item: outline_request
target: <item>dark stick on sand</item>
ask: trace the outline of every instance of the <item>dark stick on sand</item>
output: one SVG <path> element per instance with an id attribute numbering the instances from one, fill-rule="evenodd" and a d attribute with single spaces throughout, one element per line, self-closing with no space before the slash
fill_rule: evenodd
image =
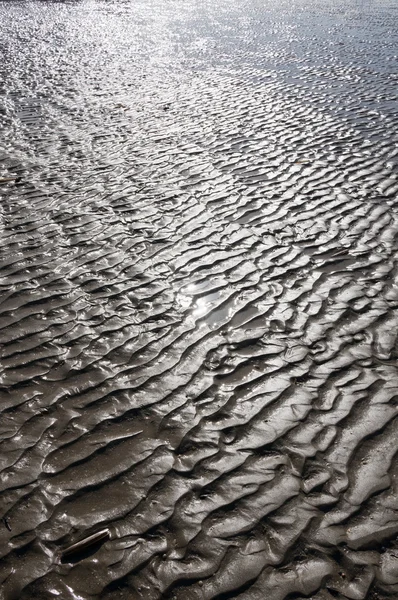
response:
<path id="1" fill-rule="evenodd" d="M 72 558 L 73 556 L 85 551 L 102 542 L 104 542 L 110 539 L 110 533 L 108 529 L 104 529 L 73 544 L 65 549 L 62 553 L 61 557 L 64 561 L 66 558 Z"/>
<path id="2" fill-rule="evenodd" d="M 11 182 L 16 182 L 18 178 L 16 177 L 0 177 L 0 184 L 3 184 Z"/>

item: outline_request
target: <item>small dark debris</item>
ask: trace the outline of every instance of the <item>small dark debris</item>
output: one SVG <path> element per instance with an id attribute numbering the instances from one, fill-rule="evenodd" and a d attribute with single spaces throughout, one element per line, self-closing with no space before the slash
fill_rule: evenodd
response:
<path id="1" fill-rule="evenodd" d="M 110 539 L 110 534 L 109 529 L 104 529 L 77 542 L 68 547 L 63 551 L 61 556 L 62 562 L 75 562 L 83 558 L 88 554 L 94 553 L 92 551 L 97 551 L 103 543 Z"/>
<path id="2" fill-rule="evenodd" d="M 13 182 L 17 183 L 22 178 L 18 177 L 0 177 L 0 184 L 4 184 Z"/>

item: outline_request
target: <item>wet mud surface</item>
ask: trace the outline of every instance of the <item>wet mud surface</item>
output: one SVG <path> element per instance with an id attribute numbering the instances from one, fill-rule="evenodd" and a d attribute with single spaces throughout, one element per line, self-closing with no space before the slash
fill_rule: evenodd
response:
<path id="1" fill-rule="evenodd" d="M 0 2 L 1 78 L 0 103 L 0 342 L 1 346 L 0 433 L 0 599 L 207 600 L 398 599 L 397 333 L 398 317 L 398 112 L 398 8 L 395 1 L 236 1 Z"/>

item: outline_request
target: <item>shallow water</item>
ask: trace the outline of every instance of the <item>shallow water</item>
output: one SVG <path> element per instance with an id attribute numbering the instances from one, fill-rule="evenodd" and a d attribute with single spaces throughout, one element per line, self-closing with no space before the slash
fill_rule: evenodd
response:
<path id="1" fill-rule="evenodd" d="M 204 599 L 277 600 L 385 599 L 398 597 L 397 435 L 398 215 L 398 8 L 394 0 L 344 0 L 130 1 L 10 2 L 0 1 L 0 254 L 0 368 L 1 600 L 60 599 Z M 62 560 L 62 552 L 81 539 L 108 528 L 111 539 Z"/>

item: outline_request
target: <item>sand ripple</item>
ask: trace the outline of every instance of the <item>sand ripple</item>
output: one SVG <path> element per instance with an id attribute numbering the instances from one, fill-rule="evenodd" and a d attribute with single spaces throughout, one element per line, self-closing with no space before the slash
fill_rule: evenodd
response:
<path id="1" fill-rule="evenodd" d="M 394 0 L 376 2 L 287 0 L 105 2 L 90 0 L 83 2 L 0 2 L 1 61 L 0 144 L 0 487 L 0 599 L 208 600 L 381 599 L 398 598 L 397 430 L 398 364 L 398 183 L 397 50 L 398 14 Z M 61 562 L 61 552 L 77 540 L 108 528 L 111 540 Z"/>

